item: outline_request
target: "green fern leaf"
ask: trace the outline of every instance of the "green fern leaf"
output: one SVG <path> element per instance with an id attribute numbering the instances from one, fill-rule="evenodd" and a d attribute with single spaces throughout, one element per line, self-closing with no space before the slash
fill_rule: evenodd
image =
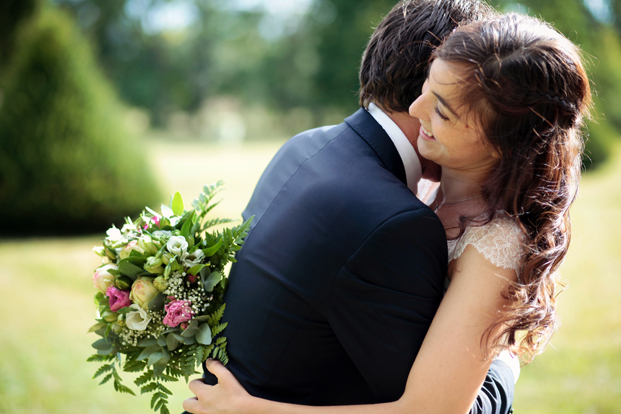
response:
<path id="1" fill-rule="evenodd" d="M 99 384 L 100 385 L 102 385 L 106 383 L 112 378 L 112 374 L 108 374 L 108 376 L 107 374 Z"/>
<path id="2" fill-rule="evenodd" d="M 158 389 L 158 383 L 154 382 L 142 387 L 141 390 L 141 394 L 145 394 L 146 393 L 156 391 L 154 390 Z"/>
<path id="3" fill-rule="evenodd" d="M 109 371 L 113 369 L 113 364 L 108 364 L 101 366 L 96 372 L 93 377 L 93 379 L 96 378 L 104 373 Z"/>

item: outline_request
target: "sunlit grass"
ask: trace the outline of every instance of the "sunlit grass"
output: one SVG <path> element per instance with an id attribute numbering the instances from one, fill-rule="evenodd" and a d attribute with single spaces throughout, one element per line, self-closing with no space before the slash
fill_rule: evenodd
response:
<path id="1" fill-rule="evenodd" d="M 48 414 L 149 413 L 148 399 L 114 393 L 111 383 L 100 387 L 91 378 L 98 364 L 84 362 L 93 351 L 90 345 L 98 337 L 85 333 L 93 323 L 94 311 L 91 275 L 99 260 L 90 250 L 98 243 L 98 236 L 80 238 L 8 240 L 0 241 L 0 321 L 0 414 Z M 621 286 L 621 245 L 618 240 L 621 234 L 621 185 L 621 160 L 619 156 L 604 169 L 583 179 L 581 194 L 573 209 L 574 239 L 563 272 L 570 286 L 559 298 L 563 325 L 544 354 L 524 369 L 516 390 L 515 408 L 517 413 L 573 413 L 588 414 L 621 412 L 621 312 L 619 305 Z M 222 204 L 215 210 L 218 216 L 239 217 L 259 176 L 280 144 L 258 144 L 248 147 L 219 147 L 188 143 L 152 142 L 149 148 L 150 159 L 158 168 L 157 176 L 165 194 L 180 190 L 187 204 L 197 195 L 203 184 L 223 179 L 226 183 Z M 174 393 L 170 406 L 173 412 L 181 412 L 181 402 L 190 395 L 183 381 L 170 387 Z"/>
<path id="2" fill-rule="evenodd" d="M 559 331 L 553 338 L 551 346 L 530 365 L 524 368 L 516 391 L 515 406 L 518 412 L 533 413 L 558 413 L 575 414 L 621 413 L 621 224 L 621 185 L 621 154 L 617 148 L 611 162 L 599 171 L 585 176 L 582 180 L 580 194 L 572 209 L 573 233 L 572 244 L 562 271 L 569 287 L 559 296 L 559 310 L 563 323 Z"/>

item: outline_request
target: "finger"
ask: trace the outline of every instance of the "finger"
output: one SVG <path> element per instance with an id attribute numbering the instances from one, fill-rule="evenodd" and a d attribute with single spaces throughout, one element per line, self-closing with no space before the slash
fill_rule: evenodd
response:
<path id="1" fill-rule="evenodd" d="M 188 386 L 190 390 L 193 394 L 198 396 L 198 394 L 201 388 L 207 387 L 207 386 L 203 381 L 202 379 L 196 379 L 189 382 Z"/>
<path id="2" fill-rule="evenodd" d="M 193 398 L 189 398 L 183 401 L 182 405 L 183 409 L 189 413 L 199 413 L 200 405 L 198 401 L 194 396 Z"/>
<path id="3" fill-rule="evenodd" d="M 219 382 L 220 381 L 227 378 L 232 376 L 229 370 L 220 362 L 212 359 L 205 360 L 207 370 L 218 378 Z"/>

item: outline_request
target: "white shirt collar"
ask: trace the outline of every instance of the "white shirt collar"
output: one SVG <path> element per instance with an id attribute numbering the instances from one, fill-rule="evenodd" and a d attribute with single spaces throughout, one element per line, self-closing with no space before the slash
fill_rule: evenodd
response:
<path id="1" fill-rule="evenodd" d="M 400 128 L 397 125 L 383 110 L 373 103 L 370 103 L 367 110 L 386 132 L 394 144 L 402 160 L 406 174 L 407 186 L 415 195 L 417 192 L 417 187 L 422 175 L 422 170 L 419 158 L 414 148 Z"/>

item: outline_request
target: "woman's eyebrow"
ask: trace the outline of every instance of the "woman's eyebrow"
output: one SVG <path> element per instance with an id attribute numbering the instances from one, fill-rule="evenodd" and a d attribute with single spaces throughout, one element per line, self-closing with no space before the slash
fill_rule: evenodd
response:
<path id="1" fill-rule="evenodd" d="M 436 97 L 442 104 L 445 107 L 457 118 L 459 119 L 459 116 L 456 111 L 452 108 L 451 107 L 443 97 L 437 93 L 432 91 L 432 92 Z"/>

